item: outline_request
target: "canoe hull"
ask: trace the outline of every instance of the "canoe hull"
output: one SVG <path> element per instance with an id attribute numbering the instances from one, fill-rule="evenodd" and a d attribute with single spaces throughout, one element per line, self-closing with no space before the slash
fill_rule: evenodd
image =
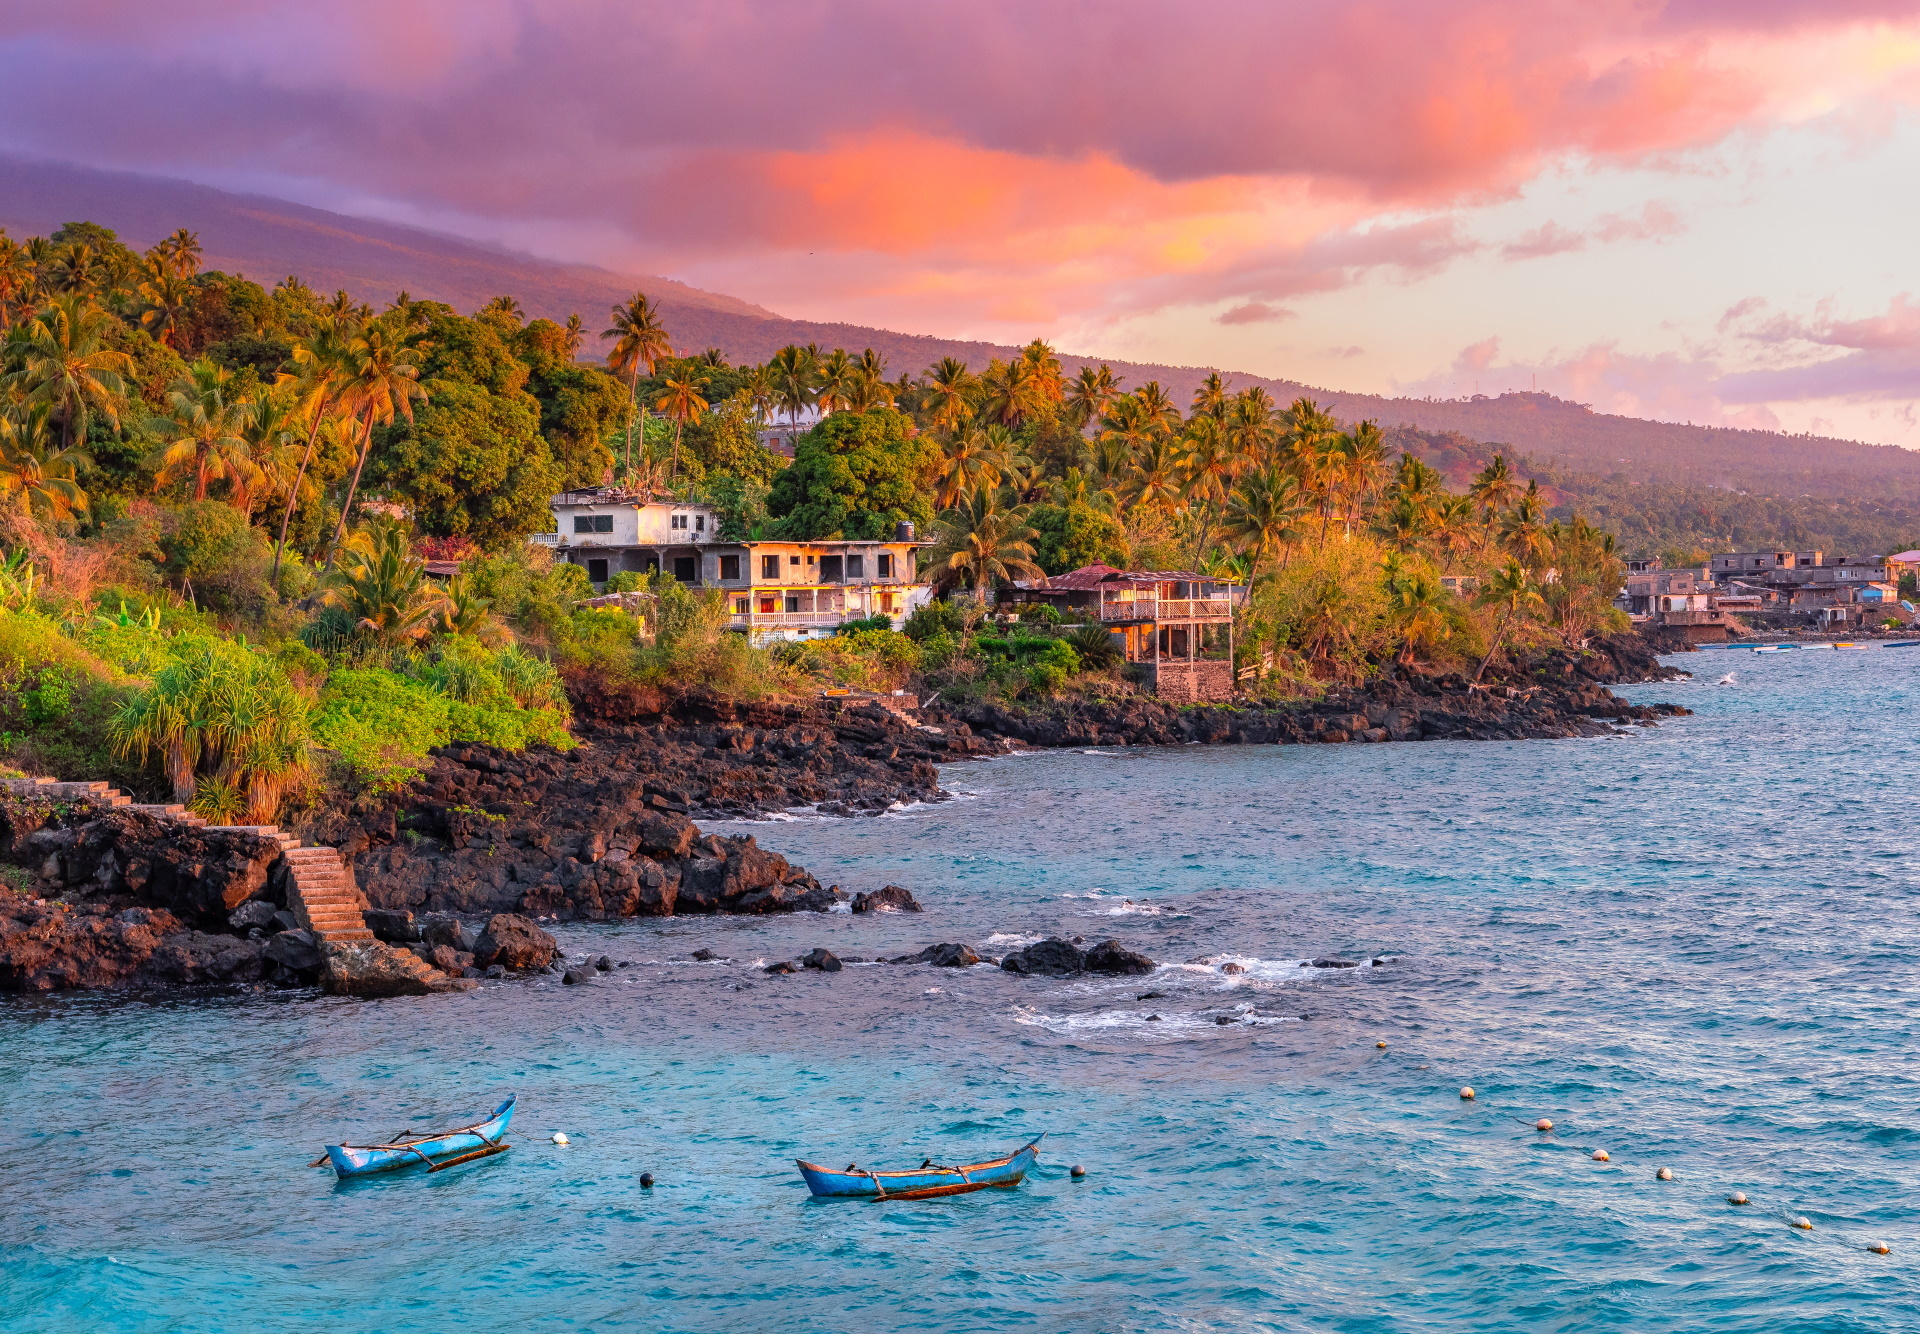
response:
<path id="1" fill-rule="evenodd" d="M 801 1159 L 795 1162 L 814 1197 L 849 1199 L 919 1199 L 968 1193 L 989 1188 L 1010 1188 L 1018 1186 L 1037 1161 L 1041 1137 L 1002 1159 L 956 1167 L 873 1173 L 834 1171 Z"/>
<path id="2" fill-rule="evenodd" d="M 342 1179 L 371 1175 L 413 1167 L 430 1167 L 442 1159 L 486 1149 L 499 1144 L 508 1130 L 516 1099 L 510 1097 L 498 1106 L 489 1119 L 464 1129 L 402 1145 L 329 1145 L 326 1149 L 327 1156 L 337 1175 Z"/>

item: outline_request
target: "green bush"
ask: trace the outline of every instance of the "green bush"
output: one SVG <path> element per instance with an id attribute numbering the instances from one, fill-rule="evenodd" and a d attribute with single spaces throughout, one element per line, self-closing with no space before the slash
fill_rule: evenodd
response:
<path id="1" fill-rule="evenodd" d="M 112 718 L 137 686 L 114 661 L 70 637 L 56 620 L 35 612 L 0 610 L 0 760 L 30 772 L 72 780 L 104 779 L 131 786 L 139 771 L 115 761 L 108 738 Z"/>
<path id="2" fill-rule="evenodd" d="M 964 622 L 960 611 L 951 601 L 941 600 L 924 604 L 907 617 L 902 632 L 914 639 L 924 641 L 943 634 L 958 640 L 964 630 Z"/>
<path id="3" fill-rule="evenodd" d="M 329 678 L 312 721 L 315 742 L 338 753 L 362 788 L 376 792 L 397 788 L 419 776 L 428 762 L 428 751 L 451 740 L 450 710 L 453 702 L 427 684 L 378 668 L 335 670 Z"/>
<path id="4" fill-rule="evenodd" d="M 226 568 L 250 546 L 253 539 L 246 516 L 226 503 L 208 500 L 189 502 L 165 514 L 157 545 L 165 557 L 165 572 L 177 578 L 200 581 Z"/>

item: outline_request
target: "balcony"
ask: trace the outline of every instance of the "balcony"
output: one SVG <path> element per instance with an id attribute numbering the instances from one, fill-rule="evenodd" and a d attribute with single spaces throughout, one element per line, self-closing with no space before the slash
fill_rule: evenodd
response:
<path id="1" fill-rule="evenodd" d="M 1100 605 L 1100 620 L 1105 621 L 1140 621 L 1231 620 L 1233 605 L 1230 599 L 1144 599 L 1104 602 Z"/>
<path id="2" fill-rule="evenodd" d="M 535 544 L 547 546 L 558 546 L 561 541 L 561 535 L 557 532 L 537 532 L 529 535 L 529 541 Z"/>
<path id="3" fill-rule="evenodd" d="M 863 613 L 851 613 L 844 610 L 824 609 L 820 610 L 733 613 L 729 618 L 728 627 L 735 629 L 837 627 L 851 618 L 857 618 Z"/>

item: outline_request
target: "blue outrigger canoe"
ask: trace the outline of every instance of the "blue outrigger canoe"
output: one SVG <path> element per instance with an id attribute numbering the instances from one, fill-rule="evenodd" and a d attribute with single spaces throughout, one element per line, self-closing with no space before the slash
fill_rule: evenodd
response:
<path id="1" fill-rule="evenodd" d="M 929 1160 L 918 1169 L 884 1172 L 864 1170 L 851 1165 L 846 1171 L 834 1171 L 803 1160 L 795 1160 L 802 1175 L 815 1197 L 874 1199 L 914 1199 L 965 1193 L 991 1187 L 1011 1188 L 1018 1185 L 1037 1160 L 1041 1135 L 1014 1153 L 989 1162 L 950 1167 L 935 1165 Z"/>
<path id="2" fill-rule="evenodd" d="M 327 1145 L 325 1156 L 341 1179 L 424 1165 L 432 1170 L 504 1151 L 510 1146 L 502 1144 L 517 1098 L 509 1095 L 485 1121 L 457 1130 L 427 1137 L 396 1136 L 393 1143 L 360 1146 L 350 1145 Z"/>

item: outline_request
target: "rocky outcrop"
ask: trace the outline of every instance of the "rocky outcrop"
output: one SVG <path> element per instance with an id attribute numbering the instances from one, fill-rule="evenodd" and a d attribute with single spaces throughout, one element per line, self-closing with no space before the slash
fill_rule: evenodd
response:
<path id="1" fill-rule="evenodd" d="M 826 910 L 844 897 L 748 836 L 704 836 L 688 814 L 695 796 L 681 787 L 682 773 L 638 767 L 636 756 L 597 741 L 566 754 L 543 748 L 515 754 L 480 746 L 453 747 L 436 756 L 432 770 L 403 792 L 317 812 L 302 827 L 303 835 L 338 847 L 375 912 L 598 920 L 639 916 Z"/>
<path id="2" fill-rule="evenodd" d="M 921 912 L 922 908 L 907 889 L 894 885 L 887 885 L 876 891 L 855 894 L 850 910 L 856 914 L 879 912 Z"/>
<path id="3" fill-rule="evenodd" d="M 512 914 L 496 914 L 489 921 L 476 942 L 474 953 L 477 964 L 483 968 L 499 965 L 509 969 L 526 971 L 545 970 L 559 953 L 556 939 L 524 916 Z"/>
<path id="4" fill-rule="evenodd" d="M 328 992 L 370 999 L 429 994 L 439 991 L 468 990 L 479 984 L 471 979 L 447 976 L 411 952 L 376 940 L 346 943 L 324 942 L 321 948 L 324 958 L 323 982 Z"/>
<path id="5" fill-rule="evenodd" d="M 1121 975 L 1142 975 L 1153 972 L 1156 966 L 1151 958 L 1127 948 L 1117 940 L 1107 940 L 1089 950 L 1081 950 L 1078 937 L 1073 940 L 1050 938 L 1005 956 L 1000 965 L 1004 971 L 1025 975 L 1046 976 L 1070 976 L 1086 973 Z"/>

